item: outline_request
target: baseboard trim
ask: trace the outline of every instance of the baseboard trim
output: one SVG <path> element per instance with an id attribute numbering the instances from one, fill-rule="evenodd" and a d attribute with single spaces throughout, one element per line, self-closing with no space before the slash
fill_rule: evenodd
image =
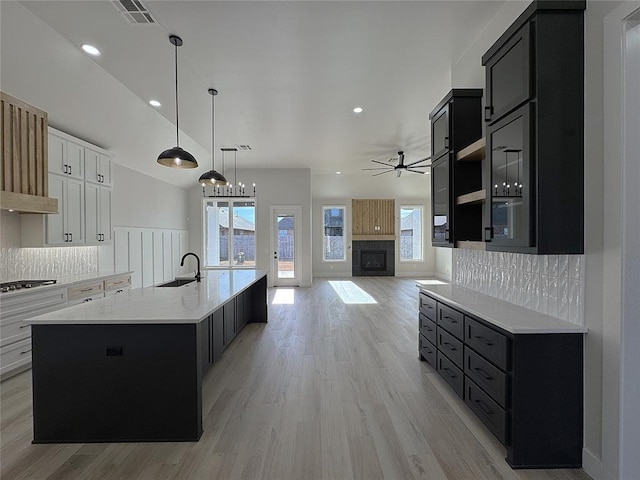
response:
<path id="1" fill-rule="evenodd" d="M 601 460 L 597 458 L 594 454 L 584 447 L 582 453 L 582 467 L 585 472 L 594 480 L 602 480 L 602 464 Z"/>

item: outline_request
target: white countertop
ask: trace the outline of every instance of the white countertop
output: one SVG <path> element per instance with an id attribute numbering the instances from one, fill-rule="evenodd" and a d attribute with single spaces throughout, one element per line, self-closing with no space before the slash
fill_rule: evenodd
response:
<path id="1" fill-rule="evenodd" d="M 109 272 L 95 272 L 54 278 L 48 277 L 42 280 L 56 280 L 56 284 L 40 286 L 33 288 L 26 288 L 0 293 L 0 300 L 8 298 L 36 292 L 40 292 L 46 289 L 51 289 L 63 287 L 67 288 L 77 284 L 88 282 L 94 280 L 105 280 L 114 277 L 130 274 L 133 272 L 131 271 L 120 271 L 118 272 L 113 271 Z M 37 280 L 39 279 L 30 278 L 27 280 Z"/>
<path id="2" fill-rule="evenodd" d="M 202 282 L 193 282 L 180 287 L 151 287 L 134 289 L 121 294 L 63 309 L 25 320 L 27 324 L 41 325 L 52 324 L 129 324 L 198 323 L 226 302 L 266 275 L 268 272 L 257 270 L 216 270 L 202 272 Z"/>
<path id="3" fill-rule="evenodd" d="M 420 290 L 452 306 L 456 307 L 480 318 L 512 334 L 578 333 L 587 333 L 588 329 L 583 326 L 573 324 L 557 318 L 528 309 L 464 288 L 448 284 L 444 285 L 433 285 L 425 286 L 418 283 Z"/>

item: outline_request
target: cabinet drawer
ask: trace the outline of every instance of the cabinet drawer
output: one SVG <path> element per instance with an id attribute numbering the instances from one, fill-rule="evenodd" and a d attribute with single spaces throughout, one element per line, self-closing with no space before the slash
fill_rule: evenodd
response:
<path id="1" fill-rule="evenodd" d="M 439 326 L 437 328 L 437 344 L 438 350 L 445 354 L 445 355 L 461 369 L 462 369 L 464 364 L 463 351 L 463 343 L 445 331 Z"/>
<path id="2" fill-rule="evenodd" d="M 5 373 L 13 369 L 30 362 L 31 358 L 31 339 L 30 338 L 5 346 L 0 348 L 0 374 L 4 377 Z"/>
<path id="3" fill-rule="evenodd" d="M 436 325 L 433 321 L 423 314 L 419 314 L 419 324 L 420 334 L 427 338 L 434 346 L 437 342 L 436 331 Z"/>
<path id="4" fill-rule="evenodd" d="M 23 320 L 16 320 L 14 321 L 0 324 L 0 347 L 17 340 L 30 337 L 30 325 L 26 324 Z"/>
<path id="5" fill-rule="evenodd" d="M 464 354 L 465 359 L 464 366 L 464 373 L 476 383 L 499 404 L 505 409 L 507 405 L 507 388 L 508 376 L 476 353 L 471 348 L 466 348 Z"/>
<path id="6" fill-rule="evenodd" d="M 69 307 L 84 303 L 93 302 L 91 301 L 99 300 L 105 297 L 105 293 L 99 293 L 94 295 L 69 301 Z"/>
<path id="7" fill-rule="evenodd" d="M 75 287 L 70 287 L 68 293 L 68 297 L 70 304 L 74 300 L 80 299 L 86 297 L 90 297 L 98 293 L 103 292 L 103 282 L 101 281 L 83 284 Z"/>
<path id="8" fill-rule="evenodd" d="M 124 287 L 111 290 L 107 291 L 106 290 L 103 296 L 108 297 L 125 293 L 131 290 L 131 286 L 124 286 Z"/>
<path id="9" fill-rule="evenodd" d="M 465 377 L 465 402 L 471 409 L 498 439 L 503 444 L 507 444 L 507 413 L 493 400 L 476 385 L 469 377 Z"/>
<path id="10" fill-rule="evenodd" d="M 503 370 L 507 371 L 509 367 L 509 348 L 510 342 L 508 337 L 469 317 L 465 317 L 465 343 L 470 346 L 474 350 Z"/>
<path id="11" fill-rule="evenodd" d="M 439 302 L 438 301 L 437 308 L 438 315 L 437 320 L 438 325 L 446 330 L 460 340 L 464 340 L 464 314 Z"/>
<path id="12" fill-rule="evenodd" d="M 435 322 L 436 320 L 436 301 L 430 297 L 429 297 L 423 293 L 419 293 L 419 307 L 420 313 L 426 316 L 430 319 Z"/>
<path id="13" fill-rule="evenodd" d="M 463 372 L 456 366 L 445 356 L 443 355 L 441 351 L 437 351 L 437 370 L 440 375 L 452 388 L 460 398 L 464 398 L 464 381 Z"/>
<path id="14" fill-rule="evenodd" d="M 423 336 L 421 334 L 419 337 L 419 350 L 421 358 L 422 358 L 433 367 L 437 369 L 436 358 L 436 347 Z"/>
<path id="15" fill-rule="evenodd" d="M 104 281 L 104 290 L 106 291 L 122 289 L 131 285 L 131 278 L 129 274 L 125 276 L 115 277 Z"/>

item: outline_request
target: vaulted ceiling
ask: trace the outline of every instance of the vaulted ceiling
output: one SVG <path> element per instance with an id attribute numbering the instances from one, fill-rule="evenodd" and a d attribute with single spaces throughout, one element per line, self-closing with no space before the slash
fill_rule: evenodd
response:
<path id="1" fill-rule="evenodd" d="M 50 124 L 114 151 L 118 163 L 185 187 L 211 166 L 211 98 L 206 89 L 217 88 L 215 141 L 216 161 L 220 159 L 219 148 L 248 143 L 253 151 L 238 153 L 238 168 L 311 168 L 316 174 L 338 171 L 356 173 L 369 166 L 369 159 L 387 159 L 400 149 L 406 151 L 407 163 L 429 155 L 428 111 L 450 90 L 450 70 L 496 13 L 504 1 L 304 1 L 282 2 L 260 1 L 144 1 L 157 25 L 132 25 L 109 0 L 82 1 L 0 1 L 2 21 L 2 90 L 49 111 Z M 169 34 L 179 35 L 185 43 L 178 51 L 181 144 L 197 156 L 200 166 L 196 171 L 172 172 L 154 163 L 159 152 L 175 145 L 174 50 L 168 39 Z M 103 52 L 98 58 L 89 57 L 79 49 L 83 43 L 93 44 Z M 148 104 L 149 99 L 158 99 L 163 105 L 157 109 Z M 365 110 L 358 115 L 352 111 L 357 105 Z"/>

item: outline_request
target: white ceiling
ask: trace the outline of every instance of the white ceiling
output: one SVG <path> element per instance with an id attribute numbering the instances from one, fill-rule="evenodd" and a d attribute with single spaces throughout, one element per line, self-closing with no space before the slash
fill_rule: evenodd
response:
<path id="1" fill-rule="evenodd" d="M 311 168 L 313 173 L 345 172 L 356 173 L 370 166 L 369 159 L 386 159 L 402 148 L 409 162 L 429 156 L 428 112 L 450 90 L 450 69 L 496 13 L 504 1 L 304 1 L 284 2 L 256 1 L 144 1 L 160 23 L 154 26 L 131 26 L 110 1 L 0 1 L 2 20 L 2 90 L 49 111 L 50 124 L 114 151 L 117 162 L 180 186 L 192 185 L 196 178 L 211 167 L 211 98 L 206 89 L 217 88 L 215 137 L 217 161 L 220 147 L 249 143 L 254 151 L 238 153 L 238 168 Z M 169 43 L 168 34 L 179 34 L 185 44 L 178 49 L 179 63 L 181 145 L 196 155 L 201 166 L 196 170 L 178 171 L 157 165 L 155 159 L 160 151 L 175 145 L 173 46 Z M 103 51 L 99 59 L 90 58 L 78 49 L 82 43 L 91 43 Z M 157 111 L 146 102 L 153 97 L 163 103 Z M 351 111 L 356 105 L 365 108 L 359 116 Z"/>

